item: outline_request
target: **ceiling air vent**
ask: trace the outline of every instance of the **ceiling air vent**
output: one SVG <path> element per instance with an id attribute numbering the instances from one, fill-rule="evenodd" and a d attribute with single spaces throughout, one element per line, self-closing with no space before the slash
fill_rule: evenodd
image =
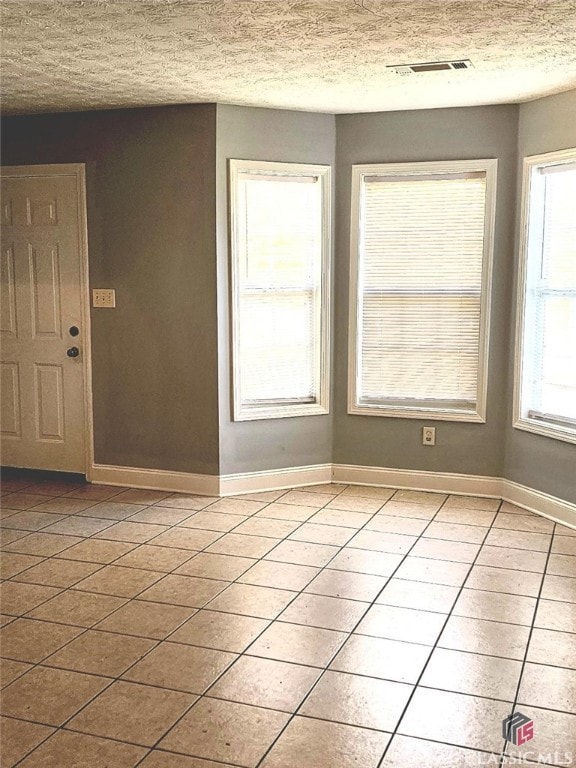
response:
<path id="1" fill-rule="evenodd" d="M 388 67 L 398 74 L 403 75 L 408 75 L 420 73 L 453 70 L 462 70 L 472 68 L 472 64 L 470 60 L 456 60 L 458 61 L 429 62 L 406 65 L 394 65 Z"/>

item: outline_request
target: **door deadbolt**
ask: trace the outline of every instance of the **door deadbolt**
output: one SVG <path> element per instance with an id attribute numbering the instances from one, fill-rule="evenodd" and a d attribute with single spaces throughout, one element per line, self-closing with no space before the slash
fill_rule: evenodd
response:
<path id="1" fill-rule="evenodd" d="M 70 336 L 75 337 L 79 335 L 80 331 L 78 327 L 74 325 L 73 325 L 69 328 L 69 332 Z"/>
<path id="2" fill-rule="evenodd" d="M 67 356 L 71 358 L 74 358 L 79 356 L 80 352 L 78 348 L 79 347 L 71 347 L 67 349 Z"/>

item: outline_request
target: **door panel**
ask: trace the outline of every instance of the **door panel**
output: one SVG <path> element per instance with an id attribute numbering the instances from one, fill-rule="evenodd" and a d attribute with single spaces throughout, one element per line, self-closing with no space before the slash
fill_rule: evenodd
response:
<path id="1" fill-rule="evenodd" d="M 85 337 L 83 325 L 80 255 L 81 226 L 78 203 L 77 175 L 50 175 L 30 168 L 30 176 L 10 176 L 10 168 L 2 179 L 2 345 L 2 463 L 6 465 L 77 472 L 85 472 L 85 419 L 83 351 L 88 341 Z M 71 345 L 80 347 L 80 357 L 69 358 L 66 353 Z M 68 333 L 72 324 L 80 329 L 80 335 L 73 339 Z"/>

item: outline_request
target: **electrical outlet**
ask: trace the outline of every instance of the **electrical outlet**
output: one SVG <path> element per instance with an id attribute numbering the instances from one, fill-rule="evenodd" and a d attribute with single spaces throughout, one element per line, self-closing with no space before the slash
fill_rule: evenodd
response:
<path id="1" fill-rule="evenodd" d="M 423 445 L 433 446 L 435 445 L 436 427 L 423 427 L 422 432 L 422 441 Z"/>
<path id="2" fill-rule="evenodd" d="M 115 289 L 93 289 L 92 306 L 100 308 L 115 308 Z"/>

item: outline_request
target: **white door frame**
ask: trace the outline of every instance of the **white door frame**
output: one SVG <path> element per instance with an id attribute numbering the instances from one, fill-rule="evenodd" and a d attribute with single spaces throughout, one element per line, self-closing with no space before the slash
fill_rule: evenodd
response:
<path id="1" fill-rule="evenodd" d="M 93 418 L 91 337 L 89 273 L 85 168 L 84 163 L 72 163 L 68 164 L 49 164 L 1 167 L 2 178 L 11 178 L 59 176 L 71 176 L 76 177 L 78 229 L 78 248 L 80 271 L 81 306 L 83 330 L 83 341 L 81 358 L 83 367 L 84 395 L 85 473 L 87 481 L 91 481 L 91 474 L 94 463 Z"/>

